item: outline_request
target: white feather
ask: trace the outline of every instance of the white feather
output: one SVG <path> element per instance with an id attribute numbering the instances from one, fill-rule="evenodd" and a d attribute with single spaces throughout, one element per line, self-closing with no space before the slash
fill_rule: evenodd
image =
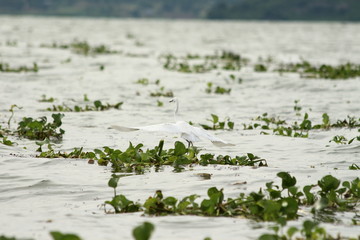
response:
<path id="1" fill-rule="evenodd" d="M 201 128 L 192 126 L 188 123 L 184 121 L 177 121 L 174 123 L 169 123 L 150 125 L 146 126 L 134 127 L 126 127 L 115 125 L 111 126 L 111 128 L 124 132 L 127 132 L 140 130 L 152 132 L 158 132 L 175 133 L 180 134 L 182 138 L 183 138 L 189 142 L 196 142 L 201 140 L 199 139 L 206 139 L 211 141 L 215 145 L 220 147 L 225 146 L 234 146 L 234 144 L 229 143 L 211 134 L 207 131 Z M 176 120 L 176 115 L 178 111 L 178 100 L 175 98 L 169 102 L 176 102 L 176 107 L 174 116 Z"/>

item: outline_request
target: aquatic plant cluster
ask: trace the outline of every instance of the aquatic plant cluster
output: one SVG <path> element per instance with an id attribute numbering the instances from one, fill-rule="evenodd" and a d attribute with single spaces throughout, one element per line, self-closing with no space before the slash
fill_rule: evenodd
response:
<path id="1" fill-rule="evenodd" d="M 286 64 L 282 64 L 275 70 L 281 73 L 288 72 L 295 72 L 300 73 L 300 76 L 306 78 L 312 78 L 333 79 L 346 79 L 358 77 L 360 76 L 360 65 L 355 64 L 351 63 L 342 64 L 337 66 L 334 66 L 323 64 L 319 66 L 315 66 L 307 61 L 302 61 L 304 62 L 293 64 L 295 63 Z"/>
<path id="2" fill-rule="evenodd" d="M 339 235 L 335 237 L 326 232 L 324 228 L 319 226 L 319 223 L 309 220 L 305 220 L 302 225 L 302 228 L 293 227 L 289 227 L 286 232 L 286 234 L 281 234 L 280 231 L 284 227 L 274 226 L 273 228 L 274 234 L 264 234 L 259 237 L 258 240 L 277 240 L 275 239 L 289 240 L 293 239 L 292 237 L 298 233 L 300 234 L 300 238 L 298 237 L 295 239 L 314 239 L 345 240 L 356 240 L 356 238 L 351 238 L 343 237 Z M 132 235 L 135 240 L 149 240 L 155 230 L 155 226 L 150 222 L 144 222 L 132 229 Z M 75 234 L 58 232 L 49 232 L 53 240 L 82 240 L 82 238 Z M 19 240 L 13 237 L 0 236 L 0 240 Z M 207 237 L 203 240 L 211 240 L 211 238 Z"/>
<path id="3" fill-rule="evenodd" d="M 212 123 L 212 125 L 202 124 L 200 124 L 201 127 L 207 130 L 233 130 L 234 128 L 235 123 L 229 120 L 231 119 L 227 117 L 227 118 L 224 119 L 224 121 L 220 121 L 218 115 L 212 114 L 211 115 L 211 119 L 207 119 Z"/>
<path id="4" fill-rule="evenodd" d="M 97 100 L 93 102 L 93 105 L 85 105 L 84 107 L 76 105 L 72 108 L 64 104 L 60 105 L 53 105 L 53 106 L 46 109 L 47 111 L 58 112 L 76 112 L 95 111 L 102 111 L 112 109 L 120 109 L 121 105 L 122 107 L 123 102 L 119 102 L 115 104 L 110 104 L 108 103 L 104 104 L 99 100 Z"/>
<path id="5" fill-rule="evenodd" d="M 86 55 L 110 54 L 117 54 L 121 53 L 121 52 L 109 49 L 106 45 L 100 44 L 102 45 L 92 46 L 86 41 L 80 41 L 74 40 L 74 41 L 68 44 L 60 44 L 55 42 L 51 44 L 41 44 L 41 47 L 46 48 L 68 49 L 77 54 L 88 56 Z"/>
<path id="6" fill-rule="evenodd" d="M 152 149 L 142 150 L 143 144 L 134 145 L 130 143 L 129 147 L 124 151 L 117 149 L 113 149 L 109 147 L 104 147 L 103 150 L 99 149 L 84 153 L 83 148 L 75 148 L 71 153 L 57 152 L 50 147 L 48 151 L 41 152 L 37 157 L 46 158 L 81 158 L 85 159 L 96 160 L 99 165 L 106 165 L 111 164 L 114 172 L 130 172 L 143 173 L 151 167 L 160 168 L 164 166 L 173 166 L 175 171 L 183 171 L 185 166 L 199 165 L 206 166 L 210 164 L 221 165 L 244 166 L 267 166 L 267 161 L 250 153 L 246 155 L 233 157 L 220 155 L 216 156 L 208 153 L 199 155 L 199 150 L 195 147 L 186 148 L 182 142 L 175 142 L 174 147 L 167 150 L 163 148 L 165 141 L 161 140 L 158 145 Z M 40 147 L 45 144 L 49 144 L 46 142 L 39 143 Z"/>
<path id="7" fill-rule="evenodd" d="M 276 175 L 281 179 L 281 186 L 276 185 L 272 182 L 266 183 L 266 188 L 249 194 L 240 193 L 238 198 L 228 198 L 226 201 L 222 190 L 215 187 L 209 188 L 207 192 L 208 198 L 202 200 L 200 204 L 196 202 L 198 195 L 194 194 L 187 196 L 180 200 L 170 196 L 165 198 L 161 190 L 156 191 L 152 198 L 150 197 L 142 204 L 129 200 L 123 195 L 116 195 L 116 189 L 120 176 L 114 174 L 107 184 L 114 189 L 114 196 L 112 200 L 104 203 L 110 205 L 115 213 L 122 213 L 142 211 L 146 214 L 160 216 L 172 214 L 179 215 L 220 216 L 233 217 L 240 216 L 261 221 L 285 221 L 299 218 L 299 206 L 313 206 L 311 211 L 314 215 L 315 219 L 320 219 L 319 215 L 326 214 L 327 210 L 336 211 L 346 211 L 353 210 L 360 203 L 360 179 L 357 178 L 350 182 L 346 181 L 342 183 L 342 187 L 340 187 L 341 181 L 330 175 L 325 176 L 316 183 L 321 188 L 316 192 L 310 192 L 317 185 L 310 185 L 304 186 L 302 192 L 296 185 L 297 179 L 286 172 L 280 172 Z"/>
<path id="8" fill-rule="evenodd" d="M 353 116 L 349 116 L 342 120 L 337 120 L 333 123 L 331 123 L 329 115 L 326 113 L 322 114 L 322 123 L 313 123 L 309 118 L 309 114 L 304 112 L 301 122 L 296 121 L 291 124 L 287 124 L 287 122 L 278 116 L 274 116 L 270 117 L 268 113 L 263 113 L 263 114 L 253 119 L 256 123 L 248 124 L 243 124 L 244 130 L 248 130 L 261 129 L 261 134 L 267 135 L 270 133 L 266 130 L 272 130 L 273 134 L 281 136 L 307 138 L 309 135 L 309 131 L 314 130 L 327 130 L 335 128 L 347 128 L 351 129 L 358 128 L 360 133 L 360 119 Z M 360 141 L 360 136 L 353 137 L 349 140 L 342 136 L 335 136 L 329 141 L 341 144 L 350 144 L 354 141 Z M 294 111 L 295 111 L 297 116 L 301 116 L 301 112 L 300 112 L 302 108 L 298 105 L 298 101 L 295 101 Z"/>
<path id="9" fill-rule="evenodd" d="M 172 54 L 163 55 L 159 58 L 164 61 L 163 66 L 164 68 L 169 70 L 176 71 L 184 73 L 204 73 L 216 69 L 230 70 L 234 71 L 239 70 L 248 63 L 249 59 L 245 58 L 238 54 L 231 51 L 224 51 L 217 52 L 213 55 L 208 55 L 201 57 L 198 55 L 188 55 L 184 57 L 177 57 Z"/>
<path id="10" fill-rule="evenodd" d="M 37 64 L 35 63 L 34 62 L 32 67 L 24 66 L 12 67 L 7 63 L 1 63 L 0 61 L 0 72 L 10 72 L 14 73 L 29 72 L 38 72 L 39 69 Z"/>
<path id="11" fill-rule="evenodd" d="M 176 71 L 184 73 L 203 73 L 218 69 L 229 71 L 238 71 L 243 68 L 248 66 L 252 63 L 249 59 L 231 51 L 223 51 L 219 53 L 217 52 L 213 55 L 207 55 L 203 56 L 197 55 L 188 55 L 184 57 L 177 57 L 172 54 L 169 54 L 161 56 L 164 68 L 172 71 Z M 268 71 L 272 69 L 280 74 L 289 73 L 299 73 L 302 78 L 336 79 L 347 79 L 360 77 L 360 65 L 348 62 L 349 63 L 332 66 L 334 65 L 323 64 L 319 65 L 313 64 L 308 61 L 304 60 L 298 63 L 285 63 L 281 62 L 274 66 L 275 62 L 273 59 L 269 59 L 264 63 L 261 57 L 260 61 L 252 64 L 254 71 L 259 73 Z M 211 92 L 211 85 L 207 88 L 207 92 Z"/>

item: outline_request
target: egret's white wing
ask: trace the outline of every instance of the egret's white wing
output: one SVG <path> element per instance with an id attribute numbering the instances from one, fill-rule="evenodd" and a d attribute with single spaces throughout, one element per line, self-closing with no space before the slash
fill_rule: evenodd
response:
<path id="1" fill-rule="evenodd" d="M 220 147 L 227 146 L 235 146 L 234 144 L 230 143 L 227 142 L 211 134 L 207 131 L 203 129 L 198 127 L 194 127 L 192 126 L 194 132 L 197 136 L 208 139 L 209 140 L 215 145 Z"/>
<path id="2" fill-rule="evenodd" d="M 122 132 L 128 132 L 140 130 L 137 128 L 125 127 L 123 126 L 113 125 L 109 128 L 115 129 Z"/>
<path id="3" fill-rule="evenodd" d="M 177 121 L 175 125 L 181 130 L 183 136 L 184 136 L 190 139 L 187 140 L 194 141 L 198 141 L 200 137 L 201 138 L 209 140 L 215 145 L 220 147 L 225 146 L 234 146 L 234 144 L 228 143 L 225 141 L 211 134 L 207 131 L 201 128 L 192 126 L 188 123 L 184 121 Z"/>
<path id="4" fill-rule="evenodd" d="M 162 132 L 177 133 L 181 133 L 182 131 L 174 124 L 170 123 L 167 123 L 163 124 L 158 124 L 145 126 L 137 127 L 126 127 L 114 125 L 110 127 L 112 128 L 121 131 L 125 132 L 141 130 L 153 132 Z"/>

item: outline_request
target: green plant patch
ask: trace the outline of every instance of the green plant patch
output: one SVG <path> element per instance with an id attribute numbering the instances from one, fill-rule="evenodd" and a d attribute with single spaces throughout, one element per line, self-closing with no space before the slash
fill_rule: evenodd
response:
<path id="1" fill-rule="evenodd" d="M 253 154 L 249 153 L 243 156 L 231 157 L 227 155 L 220 155 L 216 156 L 213 154 L 199 154 L 199 150 L 195 147 L 186 148 L 182 142 L 175 142 L 174 147 L 167 150 L 163 148 L 164 142 L 162 139 L 158 145 L 151 149 L 144 150 L 142 144 L 134 145 L 130 143 L 129 147 L 124 151 L 117 149 L 113 149 L 109 147 L 105 147 L 102 149 L 96 149 L 90 152 L 83 152 L 83 148 L 76 148 L 73 152 L 67 153 L 55 152 L 52 148 L 47 151 L 41 153 L 36 157 L 51 158 L 80 158 L 96 160 L 99 165 L 106 165 L 111 164 L 115 172 L 131 172 L 142 173 L 151 167 L 158 168 L 164 166 L 173 166 L 176 171 L 181 171 L 186 166 L 197 164 L 205 166 L 211 164 L 242 166 L 267 166 L 267 161 Z"/>
<path id="2" fill-rule="evenodd" d="M 104 45 L 100 45 L 92 46 L 86 41 L 79 41 L 75 40 L 71 43 L 67 44 L 59 44 L 54 42 L 53 44 L 41 44 L 40 47 L 47 48 L 65 49 L 69 49 L 73 52 L 77 54 L 88 56 L 89 55 L 110 54 L 120 54 L 121 52 L 113 50 L 111 50 L 108 46 Z"/>
<path id="3" fill-rule="evenodd" d="M 16 144 L 17 143 L 13 142 L 12 141 L 7 139 L 7 137 L 2 136 L 1 131 L 0 133 L 0 137 L 3 139 L 0 139 L 0 143 L 1 143 L 8 146 L 12 146 Z"/>
<path id="4" fill-rule="evenodd" d="M 202 56 L 193 54 L 189 54 L 184 57 L 177 57 L 171 54 L 168 54 L 161 57 L 164 60 L 163 67 L 168 70 L 176 71 L 184 73 L 203 73 L 208 72 L 215 69 L 219 69 L 233 71 L 237 71 L 241 69 L 245 65 L 249 62 L 249 59 L 245 58 L 238 54 L 231 51 L 221 51 L 219 52 L 215 52 L 215 54 Z"/>
<path id="5" fill-rule="evenodd" d="M 60 140 L 65 132 L 64 130 L 59 127 L 62 125 L 62 119 L 64 115 L 59 113 L 57 114 L 52 114 L 53 122 L 47 122 L 47 118 L 45 116 L 38 119 L 34 119 L 30 117 L 24 117 L 22 121 L 19 122 L 18 127 L 16 132 L 19 136 L 34 140 L 45 140 L 46 138 Z"/>
<path id="6" fill-rule="evenodd" d="M 150 84 L 152 84 L 152 82 L 147 78 L 141 78 L 139 79 L 134 83 L 146 86 Z M 158 85 L 160 84 L 160 79 L 158 79 L 154 81 L 153 84 Z"/>
<path id="7" fill-rule="evenodd" d="M 334 66 L 323 64 L 319 66 L 312 65 L 309 61 L 303 61 L 295 64 L 294 63 L 286 64 L 281 64 L 276 71 L 281 73 L 288 72 L 295 72 L 300 73 L 300 76 L 304 78 L 312 78 L 333 79 L 348 79 L 358 77 L 360 76 L 360 65 L 351 63 L 342 64 L 340 65 Z"/>
<path id="8" fill-rule="evenodd" d="M 356 164 L 351 164 L 353 165 L 349 166 L 349 170 L 360 170 L 360 166 Z"/>
<path id="9" fill-rule="evenodd" d="M 103 104 L 100 100 L 97 100 L 93 102 L 93 105 L 89 105 L 81 106 L 76 105 L 73 107 L 68 107 L 68 106 L 64 104 L 60 105 L 54 105 L 50 108 L 45 109 L 48 111 L 55 112 L 77 112 L 96 111 L 104 111 L 112 109 L 121 109 L 123 102 L 119 102 L 115 104 L 111 104 L 107 103 Z"/>
<path id="10" fill-rule="evenodd" d="M 156 92 L 151 92 L 150 95 L 152 97 L 166 97 L 170 98 L 174 97 L 174 95 L 172 91 L 170 90 L 165 90 L 165 88 L 164 87 L 160 87 L 159 90 L 155 91 Z"/>
<path id="11" fill-rule="evenodd" d="M 210 61 L 206 61 L 199 63 L 190 63 L 186 60 L 179 60 L 171 55 L 169 55 L 165 57 L 165 62 L 163 65 L 164 68 L 168 70 L 175 71 L 183 73 L 205 73 L 217 68 L 215 64 Z"/>
<path id="12" fill-rule="evenodd" d="M 330 235 L 324 228 L 319 226 L 319 222 L 309 220 L 305 220 L 303 223 L 301 228 L 293 227 L 288 227 L 286 230 L 283 225 L 280 224 L 272 227 L 274 233 L 262 234 L 257 240 L 289 240 L 293 239 L 300 240 L 315 240 L 319 239 L 334 240 L 355 240 L 358 238 L 352 238 L 344 237 L 339 234 L 335 236 Z"/>
<path id="13" fill-rule="evenodd" d="M 278 117 L 268 117 L 268 113 L 263 113 L 262 115 L 255 118 L 252 120 L 259 122 L 263 122 L 263 123 L 245 124 L 243 124 L 244 130 L 250 130 L 259 128 L 265 130 L 267 130 L 272 129 L 271 125 L 275 125 L 277 127 L 281 126 L 286 124 L 286 121 L 281 119 Z"/>
<path id="14" fill-rule="evenodd" d="M 149 240 L 152 234 L 155 229 L 155 227 L 152 223 L 148 222 L 145 222 L 140 225 L 134 228 L 132 232 L 133 236 L 135 240 Z"/>
<path id="15" fill-rule="evenodd" d="M 224 121 L 219 121 L 219 117 L 217 115 L 213 114 L 211 114 L 211 119 L 209 119 L 207 120 L 211 122 L 211 125 L 204 124 L 200 124 L 202 128 L 203 128 L 206 130 L 233 130 L 234 128 L 235 123 L 231 121 L 230 122 L 230 118 L 225 118 Z"/>
<path id="16" fill-rule="evenodd" d="M 1 63 L 0 61 L 0 72 L 9 72 L 13 73 L 30 72 L 38 72 L 39 70 L 38 66 L 35 62 L 31 67 L 26 66 L 12 67 L 7 63 Z"/>
<path id="17" fill-rule="evenodd" d="M 77 235 L 76 234 L 62 233 L 57 231 L 54 231 L 50 232 L 50 234 L 53 240 L 81 240 L 81 238 Z"/>
<path id="18" fill-rule="evenodd" d="M 266 72 L 267 71 L 267 67 L 263 64 L 256 64 L 254 67 L 254 71 L 257 72 Z"/>
<path id="19" fill-rule="evenodd" d="M 222 94 L 220 95 L 226 94 L 230 94 L 231 90 L 231 88 L 226 88 L 219 86 L 214 87 L 212 82 L 208 82 L 207 84 L 207 88 L 205 90 L 206 93 L 211 94 L 209 93 Z"/>
<path id="20" fill-rule="evenodd" d="M 243 81 L 244 80 L 240 77 L 235 76 L 234 74 L 230 74 L 229 76 L 229 80 L 230 79 L 232 83 L 236 83 L 241 84 Z"/>
<path id="21" fill-rule="evenodd" d="M 44 94 L 40 100 L 37 101 L 42 102 L 47 102 L 51 103 L 55 101 L 55 98 L 51 97 L 48 97 Z"/>
<path id="22" fill-rule="evenodd" d="M 360 127 L 360 119 L 354 118 L 356 117 L 347 116 L 347 118 L 343 120 L 338 120 L 334 123 L 331 123 L 329 115 L 325 112 L 322 116 L 322 122 L 317 124 L 311 121 L 308 113 L 304 113 L 303 118 L 300 123 L 296 121 L 291 124 L 287 124 L 285 120 L 283 120 L 279 117 L 269 117 L 267 112 L 262 114 L 262 115 L 252 119 L 257 122 L 250 124 L 243 124 L 244 130 L 251 130 L 255 129 L 268 130 L 272 130 L 273 134 L 282 136 L 307 138 L 310 130 L 316 130 L 320 129 L 324 130 L 328 130 L 332 128 L 351 128 L 349 129 Z M 360 141 L 360 137 L 355 137 L 349 140 L 348 140 L 343 136 L 336 136 L 330 141 L 340 144 L 350 144 L 356 140 Z M 301 116 L 300 112 L 301 108 L 298 104 L 297 106 L 298 101 L 295 101 L 294 111 L 295 111 L 297 116 Z M 262 131 L 261 134 L 269 135 L 269 133 L 265 131 Z"/>
<path id="23" fill-rule="evenodd" d="M 162 216 L 167 215 L 185 215 L 234 217 L 239 216 L 261 221 L 268 221 L 285 222 L 289 220 L 297 219 L 299 215 L 299 207 L 304 206 L 313 205 L 312 211 L 315 216 L 321 213 L 325 213 L 329 210 L 334 211 L 352 211 L 360 201 L 360 179 L 358 178 L 350 182 L 345 180 L 341 185 L 341 181 L 330 175 L 325 176 L 316 183 L 320 189 L 316 192 L 310 192 L 316 185 L 309 185 L 304 187 L 303 192 L 296 187 L 297 179 L 286 172 L 280 172 L 276 175 L 281 179 L 281 185 L 276 185 L 272 182 L 266 183 L 266 188 L 261 189 L 257 192 L 251 192 L 250 194 L 240 193 L 239 197 L 226 199 L 223 193 L 223 189 L 218 189 L 215 187 L 209 188 L 207 192 L 208 198 L 198 201 L 199 196 L 195 194 L 190 195 L 180 199 L 171 196 L 165 197 L 161 190 L 157 190 L 154 195 L 141 204 L 128 199 L 123 195 L 117 195 L 115 190 L 118 185 L 119 176 L 113 175 L 108 184 L 112 188 L 114 188 L 114 198 L 110 201 L 104 203 L 111 206 L 116 213 L 120 213 L 142 211 L 148 215 Z"/>

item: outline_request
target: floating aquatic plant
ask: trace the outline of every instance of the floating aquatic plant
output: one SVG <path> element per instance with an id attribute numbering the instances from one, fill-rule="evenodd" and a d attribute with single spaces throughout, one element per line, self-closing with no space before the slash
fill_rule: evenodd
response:
<path id="1" fill-rule="evenodd" d="M 214 87 L 212 82 L 208 82 L 207 85 L 207 89 L 206 87 L 205 92 L 211 94 L 209 93 L 222 94 L 230 94 L 231 90 L 231 88 L 227 88 L 229 89 L 219 86 Z"/>
<path id="2" fill-rule="evenodd" d="M 158 107 L 162 107 L 163 106 L 163 102 L 158 100 L 157 101 L 157 105 Z"/>
<path id="3" fill-rule="evenodd" d="M 345 136 L 339 135 L 335 135 L 337 136 L 334 136 L 332 140 L 328 141 L 330 142 L 334 142 L 338 144 L 347 144 L 348 142 L 348 141 Z"/>
<path id="4" fill-rule="evenodd" d="M 152 234 L 155 229 L 155 227 L 152 223 L 148 222 L 145 222 L 140 225 L 134 228 L 132 232 L 133 236 L 135 240 L 149 240 Z"/>
<path id="5" fill-rule="evenodd" d="M 192 64 L 185 60 L 180 61 L 173 57 L 168 56 L 166 59 L 165 63 L 163 65 L 164 68 L 168 70 L 176 71 L 184 73 L 204 73 L 212 70 L 217 68 L 217 66 L 213 63 L 207 61 L 200 63 L 194 63 Z"/>
<path id="6" fill-rule="evenodd" d="M 276 71 L 281 73 L 288 72 L 296 72 L 300 73 L 300 76 L 306 78 L 313 78 L 334 79 L 346 79 L 358 77 L 360 76 L 360 65 L 351 63 L 342 64 L 340 65 L 334 66 L 323 64 L 319 66 L 312 65 L 310 62 L 303 60 L 302 62 L 294 64 L 295 63 L 285 64 L 281 64 Z"/>
<path id="7" fill-rule="evenodd" d="M 81 239 L 78 235 L 74 234 L 66 233 L 62 233 L 58 231 L 53 231 L 51 232 L 50 233 L 50 234 L 53 240 L 81 240 Z"/>
<path id="8" fill-rule="evenodd" d="M 219 121 L 219 117 L 217 115 L 213 114 L 211 114 L 211 119 L 207 119 L 213 124 L 211 125 L 203 124 L 199 124 L 206 130 L 233 130 L 234 126 L 234 122 L 230 121 L 230 118 L 225 118 L 224 121 Z"/>
<path id="9" fill-rule="evenodd" d="M 110 103 L 102 104 L 102 102 L 98 100 L 96 101 L 94 101 L 93 105 L 87 105 L 84 107 L 79 106 L 75 106 L 72 108 L 69 107 L 65 105 L 53 105 L 53 107 L 51 108 L 47 108 L 47 111 L 68 112 L 76 112 L 95 111 L 103 111 L 111 109 L 120 109 L 121 105 L 122 107 L 123 102 L 119 102 L 115 104 L 108 104 Z"/>
<path id="10" fill-rule="evenodd" d="M 284 228 L 287 222 L 282 222 L 275 226 L 271 227 L 274 233 L 270 233 L 262 234 L 257 240 L 289 240 L 294 239 L 303 240 L 307 239 L 312 240 L 322 239 L 333 240 L 356 240 L 356 238 L 352 238 L 344 237 L 339 235 L 335 236 L 330 235 L 324 228 L 319 226 L 319 222 L 314 221 L 310 220 L 304 220 L 301 228 L 297 227 L 289 227 L 285 230 Z"/>
<path id="11" fill-rule="evenodd" d="M 244 58 L 240 55 L 231 51 L 222 51 L 220 52 L 215 52 L 215 54 L 211 55 L 202 56 L 193 54 L 189 54 L 184 57 L 177 57 L 171 54 L 168 54 L 161 57 L 164 61 L 163 66 L 166 69 L 186 73 L 201 73 L 208 72 L 215 69 L 219 69 L 235 71 L 240 70 L 242 66 L 246 65 L 250 61 L 246 58 Z"/>
<path id="12" fill-rule="evenodd" d="M 47 97 L 44 93 L 39 101 L 38 99 L 39 102 L 47 102 L 51 103 L 55 101 L 55 98 L 51 97 Z"/>
<path id="13" fill-rule="evenodd" d="M 139 79 L 134 83 L 144 85 L 146 86 L 152 83 L 151 82 L 148 78 L 141 78 Z M 155 86 L 156 85 L 159 85 L 160 83 L 160 79 L 158 79 L 154 81 Z"/>
<path id="14" fill-rule="evenodd" d="M 175 96 L 174 95 L 172 91 L 170 90 L 165 90 L 165 88 L 164 87 L 160 87 L 159 90 L 155 91 L 156 92 L 151 92 L 150 95 L 152 97 L 167 97 L 171 98 Z"/>
<path id="15" fill-rule="evenodd" d="M 231 82 L 241 84 L 243 81 L 244 80 L 240 77 L 235 76 L 234 74 L 230 74 L 229 76 L 229 80 L 230 78 Z"/>
<path id="16" fill-rule="evenodd" d="M 0 137 L 3 139 L 0 140 L 0 144 L 1 143 L 8 146 L 12 146 L 17 143 L 13 142 L 12 141 L 7 139 L 7 137 L 2 136 L 2 135 L 0 131 Z"/>
<path id="17" fill-rule="evenodd" d="M 266 72 L 267 71 L 267 67 L 263 64 L 256 64 L 254 67 L 254 71 L 257 72 Z"/>
<path id="18" fill-rule="evenodd" d="M 120 52 L 115 50 L 111 50 L 108 46 L 104 45 L 91 46 L 87 41 L 81 41 L 75 40 L 71 43 L 67 44 L 59 44 L 55 42 L 51 44 L 41 44 L 41 47 L 48 48 L 69 49 L 73 52 L 77 54 L 84 55 L 88 55 L 109 54 L 118 54 L 122 52 Z"/>
<path id="19" fill-rule="evenodd" d="M 38 72 L 39 70 L 37 63 L 33 63 L 33 66 L 31 67 L 26 66 L 12 67 L 7 63 L 1 63 L 0 61 L 0 72 L 10 72 L 14 73 L 27 72 Z"/>
<path id="20" fill-rule="evenodd" d="M 355 141 L 360 141 L 360 136 L 355 137 L 349 140 L 344 136 L 342 135 L 337 135 L 333 137 L 329 142 L 334 142 L 338 144 L 351 144 Z"/>
<path id="21" fill-rule="evenodd" d="M 349 166 L 349 170 L 360 170 L 360 166 L 359 166 L 356 164 L 351 164 L 353 165 Z"/>
<path id="22" fill-rule="evenodd" d="M 93 105 L 89 105 L 81 106 L 75 105 L 74 107 L 70 107 L 64 104 L 60 105 L 55 105 L 54 104 L 52 108 L 48 108 L 45 110 L 49 111 L 58 112 L 76 112 L 95 111 L 103 111 L 113 109 L 120 109 L 123 103 L 124 102 L 119 102 L 115 104 L 111 104 L 107 103 L 103 104 L 100 100 L 97 100 L 93 102 Z M 86 94 L 84 96 L 84 101 L 88 103 L 89 100 Z"/>
<path id="23" fill-rule="evenodd" d="M 329 115 L 326 113 L 322 114 L 322 123 L 318 124 L 313 123 L 309 118 L 309 114 L 305 113 L 301 122 L 296 121 L 290 125 L 286 123 L 286 121 L 277 116 L 278 117 L 269 117 L 267 112 L 262 114 L 262 115 L 252 119 L 257 122 L 250 124 L 243 124 L 244 129 L 247 130 L 259 129 L 266 130 L 272 130 L 274 135 L 278 135 L 292 137 L 298 137 L 307 138 L 310 130 L 323 129 L 327 130 L 331 128 L 353 128 L 360 127 L 360 119 L 353 117 L 348 116 L 347 119 L 342 120 L 338 120 L 334 123 L 331 123 Z M 336 136 L 331 140 L 337 143 L 346 143 L 347 139 L 343 136 Z M 294 110 L 298 116 L 302 114 L 300 112 L 301 108 L 298 104 L 297 106 L 298 101 L 295 102 Z M 350 145 L 353 141 L 359 138 L 355 137 L 348 142 Z M 261 134 L 270 134 L 267 132 L 262 130 Z"/>
<path id="24" fill-rule="evenodd" d="M 242 216 L 248 218 L 264 221 L 283 221 L 297 219 L 299 215 L 298 211 L 300 206 L 313 205 L 313 214 L 317 214 L 326 213 L 327 209 L 342 211 L 346 211 L 353 210 L 360 201 L 360 179 L 357 178 L 350 182 L 345 180 L 340 188 L 341 181 L 330 175 L 325 176 L 316 183 L 320 189 L 318 192 L 310 192 L 316 185 L 308 185 L 301 191 L 295 186 L 297 182 L 296 178 L 285 172 L 280 172 L 276 175 L 281 179 L 281 185 L 276 185 L 272 182 L 266 183 L 266 188 L 261 189 L 257 192 L 251 192 L 250 194 L 240 193 L 239 197 L 225 199 L 223 189 L 218 189 L 214 187 L 207 189 L 208 198 L 204 199 L 200 202 L 196 200 L 200 197 L 195 194 L 187 196 L 182 199 L 178 199 L 172 196 L 164 197 L 162 191 L 158 190 L 142 204 L 129 200 L 123 195 L 116 195 L 116 188 L 120 176 L 113 175 L 108 185 L 114 189 L 114 198 L 110 201 L 106 201 L 105 204 L 112 206 L 116 213 L 142 211 L 146 214 L 151 215 L 162 216 L 171 214 L 180 215 L 219 216 L 231 217 Z"/>
<path id="25" fill-rule="evenodd" d="M 59 113 L 57 114 L 52 114 L 53 122 L 47 122 L 47 118 L 44 116 L 37 119 L 34 119 L 30 117 L 25 117 L 19 122 L 17 130 L 18 135 L 30 139 L 40 140 L 44 140 L 47 138 L 53 138 L 58 140 L 61 139 L 65 131 L 59 127 L 62 125 L 62 121 L 61 121 L 64 115 Z"/>
<path id="26" fill-rule="evenodd" d="M 160 140 L 159 145 L 151 149 L 144 150 L 142 144 L 134 145 L 130 143 L 129 147 L 124 151 L 107 147 L 84 153 L 82 148 L 75 148 L 73 152 L 67 153 L 56 152 L 52 148 L 45 152 L 41 152 L 37 157 L 50 158 L 80 158 L 96 160 L 99 165 L 104 165 L 111 164 L 115 172 L 133 172 L 142 173 L 147 169 L 151 167 L 155 167 L 157 168 L 168 165 L 173 166 L 176 171 L 181 171 L 186 166 L 196 164 L 205 166 L 210 164 L 242 166 L 267 166 L 267 161 L 253 154 L 249 153 L 246 155 L 233 157 L 220 155 L 216 156 L 213 154 L 201 154 L 199 157 L 199 150 L 195 147 L 186 148 L 184 144 L 180 142 L 175 142 L 174 147 L 167 150 L 163 149 L 164 141 Z"/>
<path id="27" fill-rule="evenodd" d="M 149 240 L 152 234 L 155 229 L 155 227 L 152 223 L 148 222 L 145 222 L 140 225 L 135 227 L 132 231 L 132 234 L 135 240 Z M 83 239 L 76 234 L 70 233 L 65 233 L 58 231 L 52 231 L 49 233 L 52 238 L 52 240 L 81 240 Z M 14 237 L 10 237 L 2 235 L 0 235 L 0 240 L 21 240 L 19 239 Z M 32 240 L 30 239 L 26 238 L 29 240 Z"/>

